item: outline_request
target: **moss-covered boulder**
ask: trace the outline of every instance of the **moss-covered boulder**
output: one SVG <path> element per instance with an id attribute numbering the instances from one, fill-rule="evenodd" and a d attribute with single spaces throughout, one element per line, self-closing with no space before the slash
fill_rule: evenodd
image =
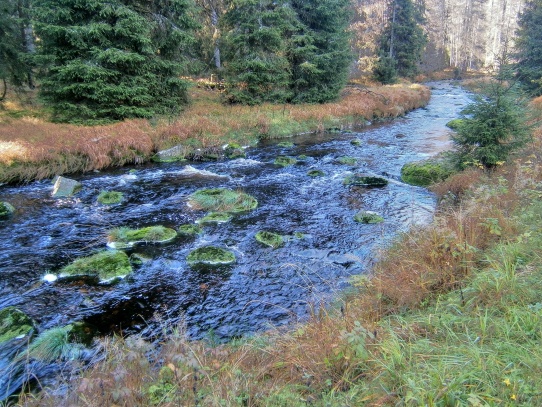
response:
<path id="1" fill-rule="evenodd" d="M 452 175 L 453 169 L 443 161 L 431 160 L 427 160 L 425 161 L 408 163 L 403 166 L 401 170 L 401 178 L 406 183 L 417 186 L 427 186 L 442 181 Z"/>
<path id="2" fill-rule="evenodd" d="M 375 212 L 369 211 L 361 211 L 354 215 L 354 220 L 357 222 L 367 224 L 373 224 L 380 223 L 384 221 L 384 218 Z"/>
<path id="3" fill-rule="evenodd" d="M 338 157 L 336 161 L 340 164 L 351 166 L 353 166 L 357 165 L 357 158 L 353 157 L 345 156 L 341 157 Z"/>
<path id="4" fill-rule="evenodd" d="M 356 138 L 357 139 L 352 139 L 350 142 L 351 145 L 356 146 L 361 146 L 363 144 L 361 140 Z"/>
<path id="5" fill-rule="evenodd" d="M 6 218 L 10 216 L 15 210 L 15 209 L 12 205 L 7 202 L 0 202 L 0 219 Z"/>
<path id="6" fill-rule="evenodd" d="M 180 226 L 177 230 L 177 233 L 181 236 L 190 237 L 198 235 L 204 232 L 200 225 L 194 224 L 185 224 Z"/>
<path id="7" fill-rule="evenodd" d="M 116 251 L 106 250 L 90 256 L 78 259 L 60 270 L 58 278 L 59 281 L 68 281 L 83 280 L 92 284 L 113 284 L 119 281 L 132 272 L 132 268 L 127 254 L 121 251 Z"/>
<path id="8" fill-rule="evenodd" d="M 229 144 L 225 146 L 224 151 L 225 156 L 230 159 L 242 158 L 246 158 L 246 154 L 244 150 L 239 144 L 235 143 L 229 143 Z"/>
<path id="9" fill-rule="evenodd" d="M 279 156 L 274 160 L 274 164 L 283 167 L 294 165 L 299 161 L 296 158 L 288 156 Z"/>
<path id="10" fill-rule="evenodd" d="M 257 200 L 250 195 L 243 192 L 222 188 L 215 188 L 213 189 L 202 189 L 195 192 L 189 196 L 188 204 L 193 208 L 210 211 L 223 212 L 232 212 L 232 213 L 252 210 L 256 208 L 258 204 Z"/>
<path id="11" fill-rule="evenodd" d="M 212 246 L 207 246 L 205 247 L 201 247 L 190 252 L 187 257 L 187 261 L 189 265 L 227 265 L 232 264 L 237 260 L 233 252 L 218 247 Z"/>
<path id="12" fill-rule="evenodd" d="M 325 173 L 323 171 L 314 169 L 307 172 L 307 175 L 311 177 L 320 177 L 325 175 Z"/>
<path id="13" fill-rule="evenodd" d="M 183 161 L 187 160 L 187 157 L 190 153 L 190 146 L 179 145 L 173 147 L 169 149 L 160 151 L 154 155 L 151 159 L 155 162 L 165 163 L 170 162 L 176 162 Z"/>
<path id="14" fill-rule="evenodd" d="M 446 126 L 453 130 L 457 131 L 462 125 L 463 125 L 464 121 L 463 119 L 454 119 L 445 124 L 447 125 Z"/>
<path id="15" fill-rule="evenodd" d="M 229 213 L 225 212 L 212 212 L 195 222 L 199 224 L 223 223 L 226 223 L 232 220 L 233 216 Z"/>
<path id="16" fill-rule="evenodd" d="M 114 229 L 109 232 L 108 239 L 108 246 L 112 248 L 119 249 L 129 248 L 139 243 L 165 243 L 171 241 L 177 236 L 177 232 L 173 229 L 165 227 L 161 225 L 151 226 L 139 229 L 132 229 L 124 227 Z"/>
<path id="17" fill-rule="evenodd" d="M 99 203 L 103 205 L 113 205 L 121 203 L 123 199 L 123 194 L 122 192 L 114 191 L 101 191 L 97 198 L 98 203 Z"/>
<path id="18" fill-rule="evenodd" d="M 23 312 L 15 307 L 8 307 L 0 310 L 0 345 L 8 341 L 15 339 L 24 339 L 26 342 L 32 336 L 35 330 L 34 321 Z"/>
<path id="19" fill-rule="evenodd" d="M 269 246 L 273 248 L 277 248 L 283 245 L 284 243 L 284 237 L 278 234 L 266 231 L 260 231 L 255 235 L 255 239 L 259 242 L 265 245 Z"/>
<path id="20" fill-rule="evenodd" d="M 343 185 L 361 186 L 366 187 L 383 187 L 387 185 L 388 181 L 384 178 L 367 175 L 361 174 L 353 174 L 346 177 L 343 181 Z"/>
<path id="21" fill-rule="evenodd" d="M 284 141 L 286 142 L 281 142 L 277 144 L 277 147 L 286 148 L 290 148 L 294 147 L 294 143 L 292 142 Z"/>

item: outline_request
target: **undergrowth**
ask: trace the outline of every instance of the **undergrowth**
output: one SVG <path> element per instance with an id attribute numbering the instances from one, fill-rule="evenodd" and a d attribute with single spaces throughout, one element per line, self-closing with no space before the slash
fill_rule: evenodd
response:
<path id="1" fill-rule="evenodd" d="M 70 382 L 68 392 L 59 396 L 54 390 L 44 389 L 40 394 L 21 396 L 20 405 L 61 406 L 145 405 L 166 406 L 441 406 L 542 406 L 542 257 L 539 249 L 542 244 L 542 143 L 540 130 L 525 154 L 490 172 L 474 169 L 454 175 L 434 188 L 441 201 L 434 224 L 402 234 L 381 252 L 371 276 L 359 276 L 353 280 L 353 289 L 338 300 L 336 309 L 315 309 L 309 323 L 219 345 L 208 341 L 188 341 L 180 324 L 158 348 L 138 338 L 106 338 L 101 341 L 103 360 L 92 365 L 79 380 Z"/>

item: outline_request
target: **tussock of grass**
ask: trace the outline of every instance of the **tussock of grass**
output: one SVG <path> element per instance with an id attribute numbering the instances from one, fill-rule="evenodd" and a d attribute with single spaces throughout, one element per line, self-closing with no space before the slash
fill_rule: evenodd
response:
<path id="1" fill-rule="evenodd" d="M 235 191 L 223 188 L 213 188 L 209 189 L 200 189 L 189 196 L 189 204 L 192 208 L 197 209 L 222 212 L 241 212 L 255 209 L 258 204 L 256 199 L 248 194 L 240 191 Z"/>

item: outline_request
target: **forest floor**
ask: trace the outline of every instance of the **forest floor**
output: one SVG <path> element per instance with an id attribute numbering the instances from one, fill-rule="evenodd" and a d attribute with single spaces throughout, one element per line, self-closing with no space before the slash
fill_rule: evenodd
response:
<path id="1" fill-rule="evenodd" d="M 0 183 L 10 183 L 23 182 L 52 177 L 56 175 L 100 170 L 110 167 L 148 162 L 156 152 L 177 145 L 185 146 L 186 158 L 193 158 L 206 149 L 216 149 L 226 144 L 255 145 L 259 139 L 287 137 L 300 133 L 321 131 L 331 129 L 347 129 L 370 121 L 396 117 L 426 104 L 431 94 L 427 87 L 415 84 L 400 84 L 388 86 L 367 87 L 362 85 L 351 85 L 347 87 L 337 102 L 318 105 L 276 105 L 266 104 L 254 107 L 223 104 L 222 94 L 201 82 L 194 81 L 190 90 L 192 103 L 178 116 L 153 120 L 129 120 L 111 125 L 90 127 L 50 123 L 47 109 L 38 104 L 35 91 L 10 95 L 0 106 Z"/>
<path id="2" fill-rule="evenodd" d="M 278 330 L 224 344 L 215 344 L 212 340 L 191 342 L 185 339 L 182 326 L 168 328 L 174 331 L 158 349 L 138 338 L 107 338 L 101 342 L 104 358 L 89 368 L 80 379 L 70 380 L 65 392 L 47 388 L 39 394 L 23 396 L 19 404 L 38 406 L 262 406 L 538 406 L 542 404 L 542 256 L 542 129 L 534 130 L 532 143 L 507 163 L 490 172 L 474 168 L 455 175 L 432 188 L 441 201 L 432 225 L 405 232 L 381 252 L 371 275 L 355 278 L 351 291 L 339 299 L 333 309 L 315 309 L 311 321 L 288 331 Z M 539 100 L 532 105 L 541 113 L 542 105 Z"/>

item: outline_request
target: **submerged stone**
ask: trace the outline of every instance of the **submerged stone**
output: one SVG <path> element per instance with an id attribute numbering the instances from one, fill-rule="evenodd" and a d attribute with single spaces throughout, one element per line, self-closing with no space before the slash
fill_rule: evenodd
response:
<path id="1" fill-rule="evenodd" d="M 257 200 L 250 195 L 243 192 L 230 190 L 225 188 L 212 188 L 210 189 L 202 189 L 195 192 L 189 196 L 189 204 L 192 208 L 210 211 L 225 212 L 240 212 L 252 210 L 256 208 L 258 204 Z"/>
<path id="2" fill-rule="evenodd" d="M 132 268 L 127 254 L 121 251 L 113 251 L 107 250 L 90 256 L 78 259 L 69 265 L 61 269 L 59 273 L 59 281 L 65 281 L 84 280 L 90 283 L 103 284 L 113 284 L 119 281 L 132 272 Z"/>
<path id="3" fill-rule="evenodd" d="M 337 158 L 337 162 L 341 164 L 352 166 L 358 165 L 357 164 L 357 159 L 354 157 L 345 156 Z"/>
<path id="4" fill-rule="evenodd" d="M 123 194 L 122 192 L 114 191 L 101 191 L 97 198 L 98 203 L 105 205 L 112 205 L 119 204 L 123 199 Z"/>
<path id="5" fill-rule="evenodd" d="M 15 209 L 12 205 L 7 202 L 0 202 L 0 219 L 9 217 L 15 210 Z"/>
<path id="6" fill-rule="evenodd" d="M 32 336 L 35 330 L 34 321 L 23 312 L 15 307 L 8 307 L 0 310 L 0 344 L 2 344 L 13 339 L 24 339 L 26 342 Z"/>
<path id="7" fill-rule="evenodd" d="M 299 161 L 296 158 L 287 156 L 279 156 L 274 160 L 274 164 L 277 165 L 284 167 L 295 164 Z"/>
<path id="8" fill-rule="evenodd" d="M 128 248 L 133 246 L 138 243 L 165 243 L 171 241 L 177 236 L 177 232 L 173 229 L 159 225 L 157 226 L 151 226 L 139 229 L 132 229 L 124 227 L 114 229 L 109 233 L 108 240 L 108 246 L 112 248 L 119 249 Z"/>
<path id="9" fill-rule="evenodd" d="M 346 185 L 362 186 L 369 187 L 382 187 L 387 185 L 388 181 L 383 178 L 360 174 L 355 174 L 348 176 L 344 179 L 343 184 Z"/>
<path id="10" fill-rule="evenodd" d="M 53 188 L 52 196 L 56 198 L 68 197 L 74 195 L 82 189 L 82 185 L 80 182 L 60 176 L 57 177 L 55 182 Z"/>
<path id="11" fill-rule="evenodd" d="M 277 248 L 283 245 L 284 243 L 284 237 L 278 234 L 266 231 L 260 231 L 255 235 L 255 239 L 261 243 L 265 245 L 269 246 L 273 248 Z"/>
<path id="12" fill-rule="evenodd" d="M 311 170 L 307 172 L 307 175 L 311 177 L 320 177 L 325 175 L 325 173 L 323 171 L 319 170 Z"/>
<path id="13" fill-rule="evenodd" d="M 196 222 L 200 224 L 213 223 L 225 223 L 230 221 L 233 217 L 232 215 L 226 212 L 213 212 L 211 213 L 196 221 Z"/>
<path id="14" fill-rule="evenodd" d="M 234 253 L 224 249 L 218 247 L 212 246 L 206 246 L 194 250 L 187 255 L 187 260 L 188 264 L 193 265 L 226 265 L 234 263 L 236 260 Z"/>
<path id="15" fill-rule="evenodd" d="M 373 224 L 380 223 L 384 221 L 384 218 L 375 212 L 369 211 L 361 211 L 354 215 L 354 220 L 357 222 L 367 224 Z"/>

